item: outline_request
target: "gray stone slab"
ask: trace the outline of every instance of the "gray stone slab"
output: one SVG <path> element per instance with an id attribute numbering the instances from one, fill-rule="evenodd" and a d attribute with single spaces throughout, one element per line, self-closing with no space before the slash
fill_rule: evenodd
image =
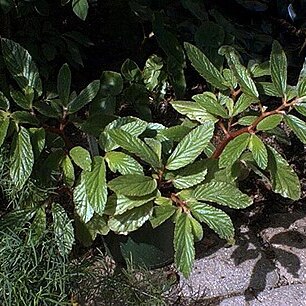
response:
<path id="1" fill-rule="evenodd" d="M 275 258 L 275 264 L 278 269 L 281 281 L 284 284 L 291 284 L 299 282 L 306 282 L 306 217 L 304 213 L 295 213 L 291 214 L 277 214 L 271 217 L 271 226 L 261 232 L 262 239 L 270 244 L 270 251 L 272 251 Z"/>
<path id="2" fill-rule="evenodd" d="M 282 286 L 282 287 L 264 291 L 260 293 L 255 297 L 251 301 L 244 296 L 240 296 L 228 298 L 225 299 L 218 305 L 223 306 L 306 306 L 306 284 L 298 284 L 296 285 Z"/>
<path id="3" fill-rule="evenodd" d="M 192 274 L 188 280 L 182 279 L 181 284 L 184 294 L 191 297 L 196 292 L 200 295 L 211 297 L 225 296 L 235 294 L 242 293 L 249 288 L 251 288 L 257 291 L 262 291 L 267 288 L 271 288 L 275 287 L 279 280 L 278 275 L 272 262 L 266 258 L 265 254 L 261 251 L 259 242 L 253 234 L 246 231 L 242 235 L 242 239 L 237 242 L 237 245 L 227 248 L 224 247 L 209 253 L 202 253 L 200 258 L 196 260 Z"/>

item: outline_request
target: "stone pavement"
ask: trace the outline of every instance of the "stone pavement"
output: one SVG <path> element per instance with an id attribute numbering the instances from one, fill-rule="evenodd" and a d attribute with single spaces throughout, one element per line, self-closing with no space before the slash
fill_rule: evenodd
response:
<path id="1" fill-rule="evenodd" d="M 306 212 L 294 212 L 296 213 L 275 214 L 270 217 L 271 221 L 268 227 L 255 230 L 244 226 L 240 227 L 236 246 L 226 247 L 219 242 L 213 246 L 207 247 L 212 242 L 203 240 L 202 250 L 198 250 L 197 259 L 195 263 L 193 272 L 188 281 L 182 278 L 180 282 L 183 296 L 192 299 L 196 296 L 198 302 L 194 305 L 201 305 L 242 306 L 246 305 L 255 306 L 306 306 Z"/>

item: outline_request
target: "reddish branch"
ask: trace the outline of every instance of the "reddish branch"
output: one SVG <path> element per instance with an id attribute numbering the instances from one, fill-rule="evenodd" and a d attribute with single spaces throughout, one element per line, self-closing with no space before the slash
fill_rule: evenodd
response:
<path id="1" fill-rule="evenodd" d="M 265 118 L 272 115 L 279 114 L 284 114 L 283 110 L 292 106 L 296 103 L 296 100 L 294 100 L 290 102 L 283 101 L 282 105 L 277 108 L 277 109 L 270 111 L 266 112 L 262 112 L 261 115 L 256 118 L 252 124 L 248 126 L 232 132 L 225 130 L 223 123 L 219 123 L 219 125 L 223 131 L 225 135 L 225 138 L 219 143 L 211 157 L 213 159 L 218 159 L 221 154 L 228 143 L 235 138 L 240 135 L 244 133 L 252 133 L 250 134 L 256 133 L 256 129 L 258 124 Z"/>

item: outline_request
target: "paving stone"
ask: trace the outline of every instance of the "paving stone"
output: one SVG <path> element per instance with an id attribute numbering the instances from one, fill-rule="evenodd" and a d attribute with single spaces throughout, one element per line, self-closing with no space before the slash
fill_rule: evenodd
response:
<path id="1" fill-rule="evenodd" d="M 223 306 L 306 306 L 306 284 L 298 284 L 296 285 L 282 286 L 282 287 L 264 291 L 260 293 L 255 297 L 251 300 L 244 296 L 240 296 L 228 298 L 225 299 L 218 305 Z"/>
<path id="2" fill-rule="evenodd" d="M 263 239 L 270 244 L 270 249 L 273 253 L 275 258 L 275 264 L 278 269 L 282 283 L 289 284 L 300 282 L 306 282 L 306 217 L 304 213 L 294 213 L 290 214 L 276 214 L 271 217 L 271 226 L 261 232 Z"/>
<path id="3" fill-rule="evenodd" d="M 200 295 L 204 295 L 208 297 L 213 297 L 224 296 L 233 294 L 242 293 L 249 288 L 251 288 L 257 291 L 262 291 L 267 288 L 271 288 L 275 287 L 279 280 L 278 275 L 273 264 L 261 250 L 259 242 L 254 235 L 248 232 L 242 234 L 242 238 L 238 241 L 238 245 L 228 248 L 221 247 L 220 249 L 214 251 L 210 251 L 210 254 L 202 253 L 200 258 L 196 260 L 192 274 L 188 280 L 182 279 L 181 284 L 184 294 L 191 297 L 196 291 Z"/>

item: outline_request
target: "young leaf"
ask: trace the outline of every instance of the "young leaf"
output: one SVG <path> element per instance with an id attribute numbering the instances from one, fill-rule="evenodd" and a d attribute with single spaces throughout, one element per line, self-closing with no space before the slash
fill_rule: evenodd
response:
<path id="1" fill-rule="evenodd" d="M 72 5 L 73 11 L 78 17 L 84 21 L 86 19 L 88 12 L 89 5 L 87 0 L 72 0 Z"/>
<path id="2" fill-rule="evenodd" d="M 290 166 L 286 160 L 273 148 L 270 145 L 268 148 L 268 165 L 267 169 L 270 171 L 273 191 L 280 194 L 284 197 L 289 198 L 293 200 L 299 200 L 301 196 L 301 188 L 298 176 Z"/>
<path id="3" fill-rule="evenodd" d="M 257 97 L 259 96 L 258 91 L 254 82 L 251 77 L 249 72 L 246 67 L 245 67 L 241 64 L 238 56 L 236 53 L 235 49 L 229 46 L 224 46 L 219 49 L 219 52 L 221 55 L 225 55 L 229 66 L 233 72 L 240 86 L 242 91 L 246 94 L 250 96 Z"/>
<path id="4" fill-rule="evenodd" d="M 33 152 L 29 133 L 24 127 L 20 127 L 20 130 L 14 141 L 14 150 L 11 159 L 10 172 L 10 176 L 13 182 L 19 190 L 21 189 L 30 176 L 31 174 L 34 162 L 34 156 Z"/>
<path id="5" fill-rule="evenodd" d="M 241 94 L 236 103 L 234 107 L 233 113 L 232 116 L 235 116 L 247 109 L 252 103 L 254 103 L 258 102 L 258 99 L 253 97 L 254 96 L 250 96 L 243 93 L 244 94 Z"/>
<path id="6" fill-rule="evenodd" d="M 205 201 L 214 202 L 226 206 L 237 209 L 246 208 L 252 204 L 252 199 L 246 195 L 242 193 L 239 189 L 235 188 L 232 184 L 223 182 L 211 181 L 210 183 L 206 183 L 198 186 L 193 192 L 193 197 L 200 201 Z"/>
<path id="7" fill-rule="evenodd" d="M 129 59 L 127 59 L 123 64 L 121 68 L 121 72 L 125 79 L 129 81 L 140 81 L 142 77 L 141 72 L 137 64 L 133 61 Z"/>
<path id="8" fill-rule="evenodd" d="M 69 153 L 70 156 L 77 166 L 78 166 L 82 169 L 87 171 L 91 171 L 91 166 L 92 162 L 90 154 L 87 150 L 82 147 L 78 146 L 73 148 L 72 148 Z"/>
<path id="9" fill-rule="evenodd" d="M 8 128 L 9 126 L 9 117 L 7 117 L 1 118 L 0 116 L 0 147 L 2 146 L 6 137 Z"/>
<path id="10" fill-rule="evenodd" d="M 265 118 L 261 121 L 258 124 L 256 128 L 257 130 L 261 131 L 270 130 L 278 126 L 281 122 L 283 118 L 283 115 L 279 114 L 274 114 L 276 115 L 271 115 Z"/>
<path id="11" fill-rule="evenodd" d="M 58 75 L 57 80 L 57 88 L 59 96 L 60 99 L 63 106 L 67 106 L 69 101 L 70 94 L 71 78 L 71 72 L 69 67 L 68 64 L 64 64 L 61 68 Z"/>
<path id="12" fill-rule="evenodd" d="M 156 180 L 150 177 L 145 176 L 137 174 L 125 174 L 127 175 L 120 176 L 112 180 L 108 183 L 109 188 L 118 194 L 122 194 L 128 196 L 143 196 L 151 193 L 156 189 L 157 185 Z"/>
<path id="13" fill-rule="evenodd" d="M 204 123 L 210 121 L 214 123 L 218 121 L 215 117 L 207 112 L 207 110 L 197 103 L 196 102 L 180 101 L 172 101 L 171 104 L 175 110 L 182 114 L 187 116 L 189 119 L 199 121 L 197 122 Z"/>
<path id="14" fill-rule="evenodd" d="M 254 134 L 252 134 L 250 140 L 249 145 L 249 149 L 252 153 L 253 157 L 257 164 L 261 169 L 266 169 L 268 161 L 268 154 L 265 145 L 259 137 Z"/>
<path id="15" fill-rule="evenodd" d="M 151 148 L 146 145 L 143 141 L 136 137 L 121 129 L 113 129 L 109 131 L 108 132 L 109 136 L 120 146 L 124 149 L 140 157 L 142 160 L 155 168 L 159 168 L 161 166 L 161 162 L 155 152 L 153 152 Z"/>
<path id="16" fill-rule="evenodd" d="M 66 154 L 61 163 L 61 167 L 63 171 L 63 176 L 65 184 L 66 184 L 71 187 L 72 186 L 74 185 L 75 176 L 74 172 L 74 168 L 72 163 L 71 160 L 68 155 L 67 156 Z"/>
<path id="17" fill-rule="evenodd" d="M 125 235 L 128 233 L 138 229 L 139 228 L 151 217 L 152 213 L 152 202 L 146 204 L 136 208 L 129 210 L 123 214 L 114 216 L 109 219 L 108 225 L 110 229 L 116 233 Z"/>
<path id="18" fill-rule="evenodd" d="M 143 175 L 143 169 L 142 167 L 135 159 L 128 155 L 122 152 L 107 152 L 105 156 L 105 158 L 111 171 L 115 173 L 116 172 L 118 172 L 123 175 L 128 174 L 138 174 Z"/>
<path id="19" fill-rule="evenodd" d="M 104 159 L 100 156 L 96 156 L 93 160 L 92 169 L 90 172 L 84 170 L 84 176 L 86 193 L 91 207 L 92 207 L 97 214 L 102 215 L 107 201 L 107 195 L 106 172 Z"/>
<path id="20" fill-rule="evenodd" d="M 102 235 L 106 235 L 108 234 L 110 229 L 109 228 L 107 222 L 108 220 L 104 217 L 106 216 L 100 216 L 97 214 L 95 214 L 93 218 L 86 224 L 86 226 L 91 236 L 92 241 L 94 241 L 97 235 L 98 234 Z"/>
<path id="21" fill-rule="evenodd" d="M 71 252 L 74 241 L 74 230 L 72 225 L 72 221 L 70 220 L 69 219 L 64 209 L 60 204 L 54 203 L 52 206 L 53 225 L 56 243 L 57 243 L 59 250 L 62 255 L 66 255 L 70 253 Z"/>
<path id="22" fill-rule="evenodd" d="M 33 61 L 31 56 L 27 50 L 26 50 L 17 43 L 9 39 L 1 38 L 3 57 L 5 61 L 7 67 L 10 72 L 20 87 L 21 89 L 25 90 L 29 87 L 35 89 L 40 96 L 42 92 L 42 84 L 37 67 Z"/>
<path id="23" fill-rule="evenodd" d="M 231 167 L 237 159 L 238 159 L 248 146 L 250 138 L 250 134 L 248 133 L 243 133 L 235 138 L 229 142 L 225 148 L 220 156 L 219 162 L 219 166 L 222 168 L 227 167 Z"/>
<path id="24" fill-rule="evenodd" d="M 223 239 L 229 240 L 233 239 L 234 235 L 234 227 L 232 222 L 229 216 L 221 210 L 213 207 L 204 203 L 196 202 L 192 202 L 188 204 L 191 210 L 192 215 L 201 222 L 204 222 Z"/>
<path id="25" fill-rule="evenodd" d="M 272 50 L 270 58 L 270 65 L 271 75 L 272 81 L 276 90 L 280 96 L 285 97 L 286 97 L 287 81 L 287 60 L 286 55 L 280 44 L 276 41 L 274 41 L 272 46 Z"/>
<path id="26" fill-rule="evenodd" d="M 83 108 L 83 107 L 89 103 L 94 99 L 98 92 L 100 87 L 100 80 L 96 80 L 92 82 L 84 89 L 81 92 L 78 96 L 68 103 L 67 107 L 68 109 L 68 114 L 71 114 L 76 112 Z"/>
<path id="27" fill-rule="evenodd" d="M 176 266 L 184 276 L 186 278 L 188 278 L 191 272 L 195 256 L 194 241 L 193 229 L 191 222 L 191 216 L 186 213 L 181 213 L 178 217 L 176 221 L 174 233 L 174 240 L 175 258 L 175 262 Z"/>
<path id="28" fill-rule="evenodd" d="M 197 127 L 187 134 L 177 146 L 173 152 L 168 159 L 166 164 L 166 168 L 170 170 L 175 170 L 183 167 L 191 163 L 198 157 L 205 147 L 209 142 L 213 135 L 214 129 L 214 124 L 210 122 L 206 122 L 206 123 Z"/>
<path id="29" fill-rule="evenodd" d="M 306 144 L 306 122 L 292 115 L 285 115 L 284 118 L 285 123 L 289 126 L 300 140 L 302 142 L 305 144 Z"/>
<path id="30" fill-rule="evenodd" d="M 227 89 L 227 85 L 226 87 L 227 82 L 226 81 L 222 75 L 218 70 L 202 52 L 196 47 L 191 44 L 186 42 L 184 45 L 187 55 L 192 65 L 204 79 L 208 82 L 213 86 L 221 90 L 223 90 Z"/>
<path id="31" fill-rule="evenodd" d="M 228 115 L 226 109 L 220 104 L 215 95 L 209 92 L 204 92 L 203 94 L 199 94 L 192 97 L 192 99 L 196 101 L 202 107 L 207 110 L 207 112 L 213 115 L 222 117 L 223 118 L 228 118 Z"/>
<path id="32" fill-rule="evenodd" d="M 175 213 L 176 209 L 173 205 L 163 205 L 161 206 L 155 206 L 153 209 L 153 214 L 151 218 L 150 217 L 150 222 L 153 228 L 156 228 L 167 220 Z"/>
<path id="33" fill-rule="evenodd" d="M 132 209 L 143 205 L 153 200 L 157 197 L 158 193 L 156 190 L 154 192 L 144 196 L 127 196 L 120 194 L 117 195 L 117 198 L 115 210 L 112 215 L 119 215 L 124 213 L 127 211 Z"/>
<path id="34" fill-rule="evenodd" d="M 94 214 L 94 211 L 90 204 L 87 194 L 85 184 L 85 177 L 84 172 L 82 172 L 81 177 L 81 179 L 78 185 L 74 188 L 73 197 L 75 208 L 78 214 L 83 222 L 86 223 L 90 221 Z"/>

